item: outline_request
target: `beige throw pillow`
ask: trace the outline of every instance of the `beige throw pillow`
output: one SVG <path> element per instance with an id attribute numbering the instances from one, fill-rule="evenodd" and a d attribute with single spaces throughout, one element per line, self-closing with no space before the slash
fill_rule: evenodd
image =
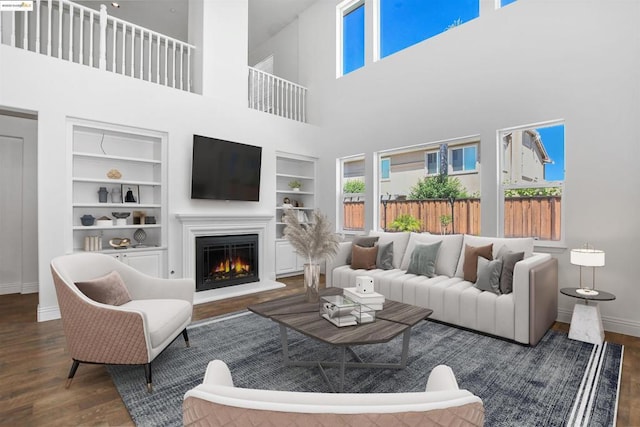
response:
<path id="1" fill-rule="evenodd" d="M 376 261 L 378 250 L 378 246 L 368 248 L 355 245 L 352 246 L 352 254 L 351 269 L 363 269 L 368 270 L 376 268 Z"/>

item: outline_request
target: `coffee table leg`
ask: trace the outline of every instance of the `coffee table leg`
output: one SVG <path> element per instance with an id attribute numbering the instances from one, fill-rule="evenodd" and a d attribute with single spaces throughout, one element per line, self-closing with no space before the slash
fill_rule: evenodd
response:
<path id="1" fill-rule="evenodd" d="M 402 370 L 406 367 L 408 357 L 409 345 L 411 328 L 407 328 L 403 333 L 403 343 L 400 366 Z"/>
<path id="2" fill-rule="evenodd" d="M 280 335 L 283 354 L 283 361 L 285 366 L 289 366 L 290 363 L 288 353 L 288 340 L 287 329 L 283 324 L 279 325 L 280 329 Z"/>

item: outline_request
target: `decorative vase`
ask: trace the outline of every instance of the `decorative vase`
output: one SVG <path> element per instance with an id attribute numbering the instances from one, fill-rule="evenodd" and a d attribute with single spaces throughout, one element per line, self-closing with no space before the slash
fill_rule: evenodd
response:
<path id="1" fill-rule="evenodd" d="M 320 269 L 320 264 L 315 263 L 311 264 L 307 263 L 304 266 L 304 281 L 306 293 L 306 298 L 307 302 L 319 302 Z"/>
<path id="2" fill-rule="evenodd" d="M 100 187 L 98 192 L 99 198 L 99 203 L 105 203 L 107 202 L 107 198 L 108 192 L 106 188 L 107 187 Z"/>
<path id="3" fill-rule="evenodd" d="M 122 203 L 122 196 L 121 189 L 116 187 L 117 188 L 113 188 L 111 192 L 111 199 L 112 203 Z"/>
<path id="4" fill-rule="evenodd" d="M 141 228 L 140 228 L 135 231 L 133 236 L 137 243 L 134 247 L 144 247 L 146 246 L 142 244 L 146 239 L 147 235 L 145 231 Z"/>

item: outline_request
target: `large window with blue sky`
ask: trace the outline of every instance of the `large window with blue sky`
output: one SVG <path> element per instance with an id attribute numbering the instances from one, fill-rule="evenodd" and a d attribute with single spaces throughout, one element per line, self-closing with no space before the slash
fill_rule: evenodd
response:
<path id="1" fill-rule="evenodd" d="M 563 241 L 562 201 L 565 177 L 565 127 L 561 121 L 557 121 L 500 131 L 501 157 L 501 172 L 503 233 L 504 237 L 532 237 L 542 241 Z"/>
<path id="2" fill-rule="evenodd" d="M 341 44 L 341 66 L 340 74 L 344 75 L 364 66 L 365 60 L 365 8 L 364 1 L 349 1 L 340 4 L 338 7 L 338 24 L 341 29 L 341 38 L 339 41 Z"/>
<path id="3" fill-rule="evenodd" d="M 379 0 L 379 19 L 380 59 L 385 57 L 471 20 L 479 16 L 479 0 Z"/>

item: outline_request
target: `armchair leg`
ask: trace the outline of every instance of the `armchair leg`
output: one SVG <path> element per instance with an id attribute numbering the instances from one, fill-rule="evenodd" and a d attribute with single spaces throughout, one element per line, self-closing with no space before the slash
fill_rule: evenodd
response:
<path id="1" fill-rule="evenodd" d="M 65 388 L 69 388 L 71 384 L 73 378 L 79 366 L 80 362 L 74 359 L 73 358 L 73 363 L 68 375 L 68 378 L 65 385 Z"/>
<path id="2" fill-rule="evenodd" d="M 151 393 L 153 389 L 152 388 L 152 378 L 151 367 L 151 363 L 148 363 L 144 365 L 145 374 L 147 385 L 147 389 L 149 393 Z"/>
<path id="3" fill-rule="evenodd" d="M 186 327 L 182 332 L 183 337 L 186 345 L 186 347 L 190 347 L 190 345 L 188 335 Z"/>

